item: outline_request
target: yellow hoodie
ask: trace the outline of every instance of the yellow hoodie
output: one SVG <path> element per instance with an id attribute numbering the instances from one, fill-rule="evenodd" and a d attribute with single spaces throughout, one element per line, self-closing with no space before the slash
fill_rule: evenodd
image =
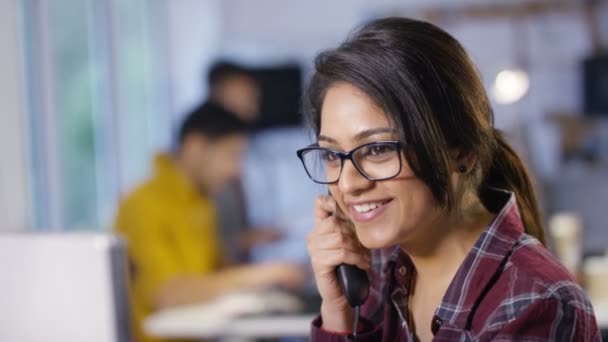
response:
<path id="1" fill-rule="evenodd" d="M 115 230 L 126 239 L 131 267 L 131 301 L 133 313 L 134 336 L 138 342 L 161 341 L 144 335 L 142 329 L 142 319 L 153 311 L 153 300 L 160 285 L 166 281 L 178 275 L 204 275 L 217 270 L 220 264 L 220 246 L 217 229 L 215 209 L 211 201 L 198 191 L 195 187 L 175 166 L 169 155 L 160 154 L 155 157 L 155 172 L 153 177 L 138 187 L 123 200 L 119 208 L 115 224 Z"/>

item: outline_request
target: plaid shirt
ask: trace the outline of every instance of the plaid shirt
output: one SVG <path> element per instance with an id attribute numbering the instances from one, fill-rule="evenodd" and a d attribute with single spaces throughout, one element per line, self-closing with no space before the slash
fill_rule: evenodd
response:
<path id="1" fill-rule="evenodd" d="M 456 273 L 433 318 L 431 328 L 436 341 L 602 341 L 591 304 L 581 288 L 542 244 L 524 232 L 514 195 L 508 192 L 496 191 L 498 203 L 498 214 L 482 234 Z M 409 281 L 415 270 L 411 261 L 400 247 L 373 251 L 370 296 L 362 308 L 363 329 L 358 335 L 358 341 L 415 341 L 407 322 Z M 344 335 L 324 331 L 320 317 L 313 322 L 311 333 L 311 341 L 345 341 Z"/>

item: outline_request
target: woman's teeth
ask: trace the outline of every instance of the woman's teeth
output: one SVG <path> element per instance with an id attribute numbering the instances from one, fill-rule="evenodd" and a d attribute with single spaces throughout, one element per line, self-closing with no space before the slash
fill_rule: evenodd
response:
<path id="1" fill-rule="evenodd" d="M 358 205 L 354 205 L 355 210 L 359 213 L 365 213 L 375 209 L 381 206 L 384 203 L 378 202 L 374 203 L 367 203 Z"/>

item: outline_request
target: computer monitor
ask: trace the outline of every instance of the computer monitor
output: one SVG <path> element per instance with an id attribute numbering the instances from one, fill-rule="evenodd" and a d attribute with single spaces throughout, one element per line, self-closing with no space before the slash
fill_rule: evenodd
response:
<path id="1" fill-rule="evenodd" d="M 9 233 L 0 235 L 0 341 L 40 342 L 45 341 L 80 342 L 126 342 L 131 340 L 128 313 L 126 260 L 122 241 L 111 234 L 93 233 Z"/>
<path id="2" fill-rule="evenodd" d="M 584 94 L 584 107 L 586 115 L 597 116 L 608 116 L 608 52 L 590 57 L 584 60 L 583 64 Z"/>
<path id="3" fill-rule="evenodd" d="M 300 100 L 302 93 L 302 72 L 300 66 L 296 64 L 285 64 L 272 66 L 255 68 L 251 70 L 260 83 L 261 91 L 260 115 L 256 124 L 256 130 L 262 130 L 275 127 L 298 126 L 302 124 L 302 120 L 300 108 Z"/>

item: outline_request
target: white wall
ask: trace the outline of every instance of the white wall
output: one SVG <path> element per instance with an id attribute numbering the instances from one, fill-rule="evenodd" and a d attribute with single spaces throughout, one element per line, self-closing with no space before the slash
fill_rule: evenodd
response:
<path id="1" fill-rule="evenodd" d="M 297 1 L 293 0 L 223 0 L 222 5 L 223 10 L 222 35 L 222 47 L 224 51 L 244 53 L 248 58 L 272 54 L 288 58 L 296 57 L 304 61 L 310 61 L 318 50 L 334 46 L 345 38 L 347 33 L 364 20 L 383 14 L 397 14 L 405 9 L 415 11 L 424 7 L 436 5 L 453 6 L 467 4 L 496 2 L 509 3 L 514 0 L 373 0 L 336 0 L 330 1 L 320 0 Z"/>
<path id="2" fill-rule="evenodd" d="M 249 1 L 245 0 L 228 0 L 223 2 L 224 20 L 222 24 L 222 31 L 223 37 L 222 44 L 223 52 L 243 56 L 254 62 L 264 60 L 268 55 L 275 59 L 297 58 L 298 60 L 310 62 L 318 49 L 331 47 L 344 39 L 346 35 L 357 23 L 361 22 L 362 16 L 370 7 L 376 8 L 384 4 L 396 2 L 389 0 L 370 1 L 356 0 L 318 1 L 292 1 L 270 0 Z"/>
<path id="3" fill-rule="evenodd" d="M 25 144 L 24 133 L 25 117 L 22 98 L 22 89 L 20 48 L 18 33 L 18 0 L 2 0 L 0 4 L 0 52 L 0 90 L 0 231 L 8 231 L 25 229 L 28 224 L 28 203 L 26 153 L 27 149 Z"/>
<path id="4" fill-rule="evenodd" d="M 174 121 L 178 122 L 182 115 L 199 101 L 206 92 L 204 81 L 205 69 L 206 65 L 210 63 L 217 54 L 220 39 L 221 7 L 218 0 L 181 0 L 177 1 L 167 1 L 168 31 L 168 37 L 169 49 L 168 53 L 172 99 L 172 111 L 174 115 Z"/>

